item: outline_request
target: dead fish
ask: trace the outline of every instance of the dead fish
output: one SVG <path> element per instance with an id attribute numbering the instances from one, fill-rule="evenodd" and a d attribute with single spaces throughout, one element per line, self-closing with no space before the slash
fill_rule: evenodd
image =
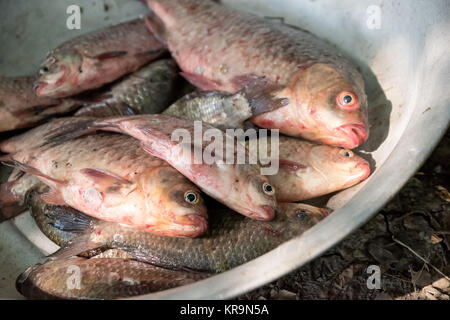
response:
<path id="1" fill-rule="evenodd" d="M 25 202 L 25 198 L 27 191 L 42 183 L 38 179 L 31 175 L 26 174 L 15 168 L 6 182 L 0 184 L 0 222 L 11 219 L 15 217 L 26 210 Z"/>
<path id="2" fill-rule="evenodd" d="M 49 299 L 88 300 L 125 298 L 164 290 L 188 284 L 206 278 L 209 274 L 197 273 L 191 273 L 160 268 L 146 263 L 128 259 L 113 258 L 89 259 L 77 257 L 66 259 L 60 259 L 31 267 L 19 276 L 16 282 L 16 288 L 21 294 L 30 299 L 44 300 Z"/>
<path id="3" fill-rule="evenodd" d="M 256 76 L 264 76 L 275 87 L 265 98 L 265 104 L 273 104 L 274 99 L 288 99 L 290 104 L 270 112 L 252 118 L 253 124 L 270 129 L 279 129 L 281 133 L 293 136 L 297 136 L 331 145 L 352 149 L 363 143 L 369 135 L 367 99 L 362 76 L 353 65 L 334 48 L 307 31 L 268 19 L 220 5 L 209 0 L 147 0 L 149 5 L 155 15 L 147 17 L 147 25 L 159 40 L 167 46 L 183 72 L 185 78 L 202 90 L 217 90 L 235 93 Z"/>
<path id="4" fill-rule="evenodd" d="M 369 176 L 371 171 L 368 162 L 350 150 L 326 145 L 322 145 L 294 138 L 283 136 L 279 136 L 279 156 L 278 158 L 279 168 L 276 174 L 267 176 L 270 182 L 277 189 L 277 201 L 282 202 L 294 202 L 313 198 L 350 187 L 364 180 Z M 265 158 L 270 154 L 271 140 L 268 140 L 268 152 L 262 157 Z"/>
<path id="5" fill-rule="evenodd" d="M 152 63 L 133 73 L 113 84 L 111 88 L 99 96 L 95 97 L 96 102 L 88 103 L 74 115 L 77 116 L 108 117 L 141 114 L 152 114 L 161 112 L 172 102 L 171 99 L 174 93 L 177 76 L 178 74 L 175 62 L 171 59 L 164 59 Z"/>
<path id="6" fill-rule="evenodd" d="M 30 127 L 53 115 L 68 113 L 81 105 L 78 102 L 70 99 L 65 100 L 40 97 L 36 96 L 33 89 L 34 77 L 0 77 L 0 132 L 26 128 Z"/>
<path id="7" fill-rule="evenodd" d="M 126 251 L 138 260 L 166 268 L 210 272 L 222 272 L 247 262 L 275 248 L 281 244 L 301 234 L 327 216 L 331 211 L 302 204 L 290 203 L 279 204 L 276 217 L 271 222 L 253 220 L 240 215 L 221 205 L 215 204 L 210 216 L 210 227 L 207 233 L 201 237 L 192 239 L 188 238 L 175 238 L 163 237 L 131 228 L 126 228 L 118 224 L 101 221 L 88 228 L 78 237 L 73 239 L 64 247 L 53 255 L 53 259 L 62 259 L 99 248 L 106 249 L 114 248 Z M 59 224 L 57 228 L 73 230 L 77 228 L 78 219 L 61 219 L 66 224 Z"/>
<path id="8" fill-rule="evenodd" d="M 135 71 L 144 65 L 161 56 L 166 51 L 163 47 L 146 28 L 143 18 L 130 21 L 85 34 L 66 42 L 50 52 L 40 68 L 38 78 L 35 84 L 35 92 L 40 97 L 62 97 L 71 96 L 87 90 L 94 89 L 113 81 L 128 73 Z"/>
<path id="9" fill-rule="evenodd" d="M 58 205 L 67 205 L 100 219 L 121 223 L 162 235 L 195 237 L 205 232 L 207 228 L 207 214 L 199 189 L 163 160 L 152 156 L 142 150 L 139 141 L 124 135 L 104 133 L 84 137 L 51 147 L 47 146 L 21 150 L 14 154 L 3 156 L 1 160 L 25 172 L 33 175 L 50 187 L 50 191 L 41 196 L 48 203 Z"/>
<path id="10" fill-rule="evenodd" d="M 186 119 L 203 121 L 221 129 L 230 128 L 241 128 L 246 120 L 252 117 L 271 110 L 271 105 L 261 103 L 259 99 L 267 88 L 267 81 L 263 79 L 255 79 L 236 94 L 230 94 L 226 92 L 213 91 L 203 92 L 195 92 L 188 95 L 179 100 L 162 113 L 165 114 L 175 116 Z M 282 106 L 283 102 L 279 102 L 278 106 Z M 284 103 L 288 103 L 286 99 Z"/>
<path id="11" fill-rule="evenodd" d="M 227 154 L 225 148 L 227 144 L 234 145 L 233 165 L 213 159 L 205 160 L 204 151 L 209 145 L 203 138 L 200 145 L 195 139 L 195 123 L 192 121 L 165 115 L 157 114 L 115 118 L 100 120 L 86 120 L 84 124 L 79 122 L 55 130 L 47 135 L 47 144 L 52 145 L 58 145 L 79 136 L 98 130 L 103 130 L 117 132 L 129 135 L 141 141 L 143 149 L 152 155 L 166 161 L 199 187 L 206 194 L 236 211 L 253 219 L 268 220 L 274 218 L 274 210 L 276 205 L 275 190 L 269 183 L 267 177 L 261 175 L 259 166 L 247 163 L 239 164 L 236 159 L 236 153 L 239 148 L 237 138 L 226 135 L 218 129 L 204 123 L 198 123 L 203 132 L 211 130 L 228 140 L 223 143 L 223 156 Z M 176 132 L 189 135 L 190 141 L 177 142 L 172 140 L 172 135 Z M 192 149 L 200 151 L 200 157 L 197 151 L 191 153 Z M 241 152 L 245 153 L 245 145 Z"/>

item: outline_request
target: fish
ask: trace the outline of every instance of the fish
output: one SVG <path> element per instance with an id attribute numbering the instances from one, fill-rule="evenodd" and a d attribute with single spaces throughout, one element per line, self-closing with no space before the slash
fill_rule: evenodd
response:
<path id="1" fill-rule="evenodd" d="M 70 99 L 55 99 L 43 97 L 37 97 L 34 92 L 33 85 L 35 78 L 30 76 L 21 76 L 19 77 L 0 77 L 0 132 L 4 132 L 31 127 L 54 115 L 62 114 L 70 112 L 81 106 L 76 100 Z"/>
<path id="2" fill-rule="evenodd" d="M 188 271 L 218 273 L 228 270 L 251 260 L 275 248 L 294 237 L 299 236 L 305 231 L 328 216 L 331 211 L 325 208 L 319 208 L 305 204 L 297 203 L 283 203 L 278 205 L 276 217 L 271 221 L 260 221 L 247 218 L 212 200 L 208 205 L 208 209 L 212 209 L 210 216 L 210 228 L 203 236 L 196 238 L 175 238 L 159 236 L 133 228 L 128 228 L 116 223 L 97 220 L 91 222 L 92 217 L 85 216 L 76 216 L 76 210 L 72 211 L 66 216 L 64 211 L 68 207 L 62 207 L 58 210 L 48 205 L 39 197 L 34 194 L 30 194 L 35 197 L 33 201 L 28 202 L 33 216 L 42 215 L 55 222 L 48 224 L 49 228 L 40 229 L 48 236 L 53 237 L 57 233 L 50 228 L 79 233 L 78 237 L 71 238 L 59 251 L 51 255 L 50 259 L 64 259 L 96 250 L 120 249 L 127 252 L 137 260 L 165 268 Z"/>
<path id="3" fill-rule="evenodd" d="M 142 148 L 150 154 L 166 161 L 201 189 L 204 193 L 240 213 L 253 219 L 266 220 L 272 220 L 275 214 L 276 201 L 275 190 L 269 183 L 267 177 L 261 175 L 260 168 L 257 164 L 244 163 L 240 164 L 237 160 L 237 152 L 241 149 L 242 155 L 246 155 L 245 145 L 241 147 L 237 139 L 205 123 L 192 121 L 162 114 L 154 114 L 91 120 L 86 120 L 85 123 L 77 122 L 48 133 L 45 143 L 49 145 L 57 145 L 81 136 L 100 130 L 116 132 L 132 136 L 141 142 Z M 211 158 L 204 156 L 209 145 L 200 133 L 201 142 L 195 141 L 199 131 L 204 132 L 208 131 L 219 135 L 220 139 L 224 139 L 222 147 L 217 152 L 222 151 L 223 159 L 218 160 L 213 156 L 214 150 L 210 152 Z M 175 138 L 176 134 L 187 135 L 177 142 Z M 232 146 L 234 153 L 228 157 L 231 148 L 225 149 L 227 145 Z"/>
<path id="4" fill-rule="evenodd" d="M 137 140 L 125 135 L 108 133 L 103 133 L 79 138 L 54 147 L 42 146 L 21 150 L 13 154 L 2 156 L 0 160 L 36 177 L 51 189 L 41 196 L 48 203 L 58 205 L 67 205 L 100 219 L 116 222 L 166 236 L 177 236 L 196 237 L 206 232 L 208 224 L 207 212 L 199 189 L 166 162 L 150 155 L 143 150 Z"/>
<path id="5" fill-rule="evenodd" d="M 19 292 L 28 299 L 49 300 L 63 299 L 68 300 L 102 300 L 124 298 L 147 294 L 193 283 L 209 276 L 208 274 L 198 273 L 191 273 L 165 269 L 131 259 L 113 258 L 91 258 L 73 257 L 68 259 L 60 259 L 33 266 L 24 271 L 16 280 L 16 287 Z"/>
<path id="6" fill-rule="evenodd" d="M 314 198 L 337 191 L 351 187 L 368 178 L 371 172 L 370 166 L 367 161 L 350 150 L 326 145 L 319 144 L 286 136 L 280 136 L 278 141 L 279 145 L 278 160 L 279 168 L 275 174 L 266 176 L 277 191 L 277 202 L 295 202 Z M 270 159 L 265 163 L 270 163 L 271 147 L 272 140 L 267 139 L 267 154 L 260 154 L 260 158 Z M 247 148 L 251 142 L 247 140 Z"/>
<path id="7" fill-rule="evenodd" d="M 94 102 L 87 102 L 85 106 L 76 112 L 75 116 L 107 117 L 128 115 L 160 113 L 170 105 L 172 97 L 176 88 L 176 82 L 178 74 L 176 64 L 173 59 L 163 59 L 152 63 L 125 77 L 112 85 L 111 88 L 94 97 Z"/>
<path id="8" fill-rule="evenodd" d="M 0 222 L 12 219 L 26 210 L 25 197 L 28 191 L 42 183 L 38 179 L 31 175 L 25 174 L 21 171 L 15 168 L 6 182 L 0 184 Z"/>
<path id="9" fill-rule="evenodd" d="M 270 111 L 274 104 L 270 105 L 262 103 L 258 98 L 264 95 L 264 90 L 267 90 L 267 82 L 263 79 L 255 79 L 236 94 L 230 94 L 226 92 L 215 91 L 199 92 L 195 92 L 187 95 L 173 104 L 162 113 L 186 119 L 202 121 L 220 129 L 233 128 L 243 128 L 246 120 L 254 116 Z M 275 106 L 280 107 L 287 103 L 287 100 L 283 101 L 279 101 Z"/>
<path id="10" fill-rule="evenodd" d="M 184 77 L 198 88 L 207 91 L 217 90 L 235 93 L 256 77 L 265 77 L 274 88 L 265 94 L 265 103 L 269 105 L 279 98 L 290 101 L 286 106 L 250 118 L 254 124 L 269 129 L 279 129 L 281 133 L 348 149 L 352 149 L 362 144 L 369 137 L 368 112 L 368 105 L 363 78 L 355 66 L 335 48 L 306 30 L 224 6 L 208 0 L 147 0 L 153 14 L 146 18 L 147 26 L 159 41 L 166 46 L 178 64 Z"/>
<path id="11" fill-rule="evenodd" d="M 98 88 L 136 70 L 163 55 L 167 51 L 146 28 L 144 19 L 139 18 L 79 36 L 62 44 L 55 49 L 49 52 L 45 60 L 40 66 L 37 79 L 34 85 L 35 92 L 38 97 L 63 97 L 72 96 L 84 91 Z"/>

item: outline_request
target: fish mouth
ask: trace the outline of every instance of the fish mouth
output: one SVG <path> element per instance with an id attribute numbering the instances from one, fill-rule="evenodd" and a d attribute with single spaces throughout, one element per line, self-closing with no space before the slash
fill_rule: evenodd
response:
<path id="1" fill-rule="evenodd" d="M 366 141 L 368 137 L 368 131 L 364 124 L 350 124 L 341 126 L 337 130 L 343 134 L 343 141 L 340 146 L 347 149 L 353 149 L 357 147 Z"/>
<path id="2" fill-rule="evenodd" d="M 208 219 L 203 216 L 194 214 L 189 214 L 184 217 L 183 221 L 184 222 L 179 224 L 181 232 L 182 232 L 182 236 L 194 238 L 204 234 L 208 229 Z"/>
<path id="3" fill-rule="evenodd" d="M 359 162 L 355 167 L 357 170 L 361 172 L 361 174 L 359 177 L 359 181 L 362 181 L 366 179 L 370 176 L 371 172 L 371 170 L 369 164 L 363 162 Z"/>
<path id="4" fill-rule="evenodd" d="M 33 85 L 33 89 L 35 93 L 38 97 L 42 96 L 44 94 L 44 90 L 48 85 L 48 83 L 41 81 L 36 81 Z"/>
<path id="5" fill-rule="evenodd" d="M 253 212 L 248 216 L 256 220 L 264 221 L 268 221 L 272 220 L 275 216 L 275 207 L 273 206 L 267 205 L 263 205 L 258 208 L 262 209 L 257 211 L 259 212 Z"/>

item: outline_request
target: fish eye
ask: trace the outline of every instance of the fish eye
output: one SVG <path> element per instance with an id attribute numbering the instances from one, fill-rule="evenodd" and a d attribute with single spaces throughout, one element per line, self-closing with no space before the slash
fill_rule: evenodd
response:
<path id="1" fill-rule="evenodd" d="M 42 75 L 49 72 L 50 71 L 49 67 L 45 66 L 44 66 L 40 68 L 39 73 L 41 75 Z"/>
<path id="2" fill-rule="evenodd" d="M 305 219 L 303 218 L 307 217 L 308 213 L 304 210 L 302 209 L 298 209 L 295 213 L 295 217 L 299 219 Z"/>
<path id="3" fill-rule="evenodd" d="M 341 151 L 340 149 L 340 154 L 345 157 L 352 158 L 354 155 L 355 154 L 351 151 L 346 149 L 342 149 Z"/>
<path id="4" fill-rule="evenodd" d="M 199 199 L 198 195 L 194 192 L 190 191 L 187 191 L 184 195 L 184 197 L 185 201 L 191 204 L 194 204 L 198 203 Z"/>
<path id="5" fill-rule="evenodd" d="M 347 91 L 345 91 L 340 93 L 337 97 L 337 102 L 338 106 L 344 109 L 349 109 L 347 110 L 355 109 L 359 107 L 358 99 L 355 94 L 352 93 Z"/>
<path id="6" fill-rule="evenodd" d="M 263 190 L 265 194 L 269 195 L 273 195 L 275 192 L 274 188 L 269 184 L 268 183 L 264 183 L 263 186 Z"/>

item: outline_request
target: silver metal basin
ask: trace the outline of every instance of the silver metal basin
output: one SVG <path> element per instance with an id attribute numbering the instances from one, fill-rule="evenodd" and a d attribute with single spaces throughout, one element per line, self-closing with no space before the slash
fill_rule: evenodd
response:
<path id="1" fill-rule="evenodd" d="M 424 1 L 354 0 L 323 0 L 319 1 L 301 0 L 223 0 L 223 4 L 271 17 L 284 17 L 288 23 L 308 29 L 337 47 L 358 65 L 365 78 L 369 99 L 371 135 L 367 143 L 360 148 L 360 152 L 369 158 L 375 171 L 367 181 L 355 187 L 339 193 L 328 199 L 327 205 L 336 210 L 332 215 L 299 237 L 256 259 L 229 271 L 191 285 L 140 297 L 138 299 L 224 299 L 233 297 L 268 283 L 303 265 L 340 241 L 374 215 L 403 185 L 415 172 L 431 152 L 449 125 L 450 115 L 450 3 L 446 0 Z M 48 51 L 67 39 L 112 24 L 131 19 L 147 12 L 146 6 L 135 0 L 42 0 L 38 1 L 18 0 L 1 0 L 0 5 L 0 74 L 10 76 L 34 73 Z M 0 224 L 0 298 L 20 298 L 14 287 L 15 278 L 25 269 L 58 248 L 44 237 L 34 225 L 27 212 L 14 220 Z M 74 3 L 82 6 L 81 30 L 68 30 L 66 26 L 66 8 Z"/>

